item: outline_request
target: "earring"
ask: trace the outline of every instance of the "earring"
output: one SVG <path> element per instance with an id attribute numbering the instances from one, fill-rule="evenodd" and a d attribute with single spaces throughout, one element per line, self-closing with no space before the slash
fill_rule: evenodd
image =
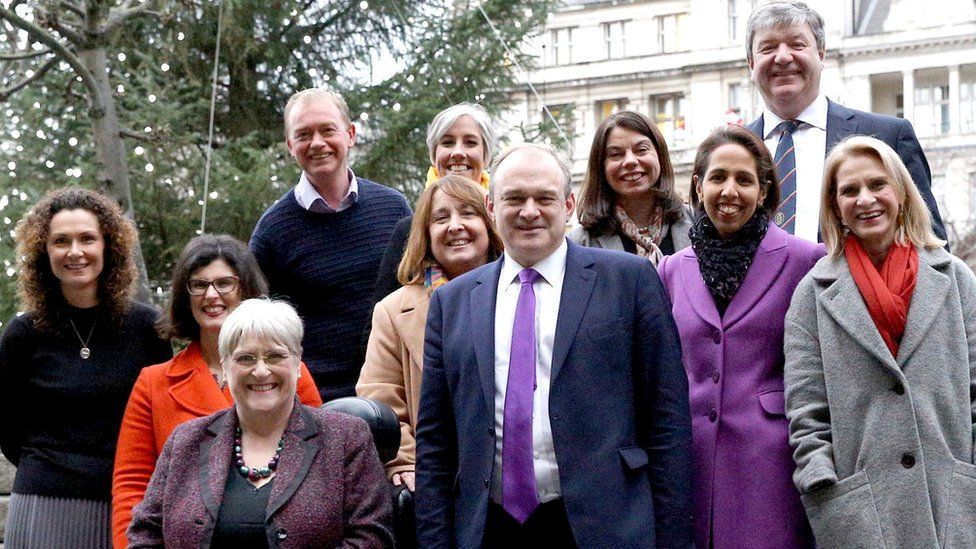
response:
<path id="1" fill-rule="evenodd" d="M 897 223 L 899 227 L 905 226 L 904 225 L 904 214 L 903 210 L 899 209 L 899 211 L 897 215 Z"/>

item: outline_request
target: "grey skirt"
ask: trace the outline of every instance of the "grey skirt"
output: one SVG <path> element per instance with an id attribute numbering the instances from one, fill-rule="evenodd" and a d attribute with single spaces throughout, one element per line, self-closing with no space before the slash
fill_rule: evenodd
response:
<path id="1" fill-rule="evenodd" d="M 94 549 L 111 549 L 111 502 L 52 497 L 15 493 L 11 495 L 3 543 L 6 549 L 61 549 L 65 548 Z"/>

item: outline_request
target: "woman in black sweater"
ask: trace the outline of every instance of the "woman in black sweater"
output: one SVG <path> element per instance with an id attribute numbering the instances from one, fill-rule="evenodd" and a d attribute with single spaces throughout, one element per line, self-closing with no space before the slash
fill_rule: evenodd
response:
<path id="1" fill-rule="evenodd" d="M 130 301 L 137 274 L 131 254 L 138 235 L 116 204 L 94 192 L 78 188 L 66 188 L 49 193 L 19 222 L 16 232 L 20 308 L 26 313 L 9 321 L 0 340 L 0 450 L 17 467 L 4 540 L 6 547 L 110 547 L 110 492 L 113 461 L 120 424 L 126 401 L 141 367 L 170 359 L 172 349 L 153 330 L 157 312 L 151 307 Z"/>

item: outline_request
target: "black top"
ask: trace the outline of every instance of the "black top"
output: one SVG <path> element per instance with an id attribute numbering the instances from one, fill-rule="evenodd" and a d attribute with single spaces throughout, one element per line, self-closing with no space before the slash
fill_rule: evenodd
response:
<path id="1" fill-rule="evenodd" d="M 267 548 L 268 544 L 266 535 L 265 522 L 266 511 L 274 479 L 257 489 L 238 472 L 232 463 L 225 490 L 220 506 L 211 545 L 211 549 Z"/>
<path id="2" fill-rule="evenodd" d="M 70 307 L 66 311 L 83 339 L 88 339 L 90 359 L 80 358 L 82 343 L 70 326 L 58 333 L 38 333 L 27 314 L 10 320 L 0 340 L 0 450 L 17 468 L 13 489 L 14 493 L 107 501 L 111 500 L 111 481 L 117 440 L 126 403 L 140 370 L 145 366 L 168 361 L 173 354 L 169 343 L 159 338 L 153 327 L 158 311 L 146 305 L 133 303 L 119 325 L 113 325 L 99 307 L 81 309 Z"/>
<path id="3" fill-rule="evenodd" d="M 673 240 L 670 228 L 668 228 L 659 246 L 662 253 L 665 256 L 674 254 L 675 252 Z M 637 254 L 637 245 L 628 236 L 620 234 L 620 237 L 625 251 L 632 254 Z"/>
<path id="4" fill-rule="evenodd" d="M 380 263 L 373 298 L 374 305 L 401 287 L 397 277 L 397 272 L 407 244 L 413 219 L 413 213 L 398 222 L 395 226 L 386 249 Z"/>

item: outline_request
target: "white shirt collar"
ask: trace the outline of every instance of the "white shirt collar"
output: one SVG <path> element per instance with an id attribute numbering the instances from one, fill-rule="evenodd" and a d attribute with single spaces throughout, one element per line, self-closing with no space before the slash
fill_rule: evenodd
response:
<path id="1" fill-rule="evenodd" d="M 546 282 L 553 286 L 560 284 L 564 275 L 568 247 L 565 237 L 558 248 L 548 256 L 530 267 L 538 272 Z M 499 281 L 500 287 L 504 287 L 513 282 L 517 277 L 519 272 L 525 268 L 516 261 L 505 250 Z"/>
<path id="2" fill-rule="evenodd" d="M 351 168 L 347 168 L 349 180 L 349 189 L 346 195 L 340 202 L 337 208 L 333 209 L 324 199 L 311 183 L 303 170 L 299 182 L 296 186 L 294 192 L 296 200 L 302 208 L 316 212 L 323 212 L 332 213 L 344 210 L 354 203 L 358 200 L 358 180 Z"/>
<path id="3" fill-rule="evenodd" d="M 806 107 L 795 119 L 802 123 L 825 131 L 827 122 L 828 104 L 827 98 L 823 94 L 819 94 L 811 104 Z M 763 111 L 763 140 L 770 139 L 772 133 L 779 124 L 785 120 L 767 108 Z"/>

